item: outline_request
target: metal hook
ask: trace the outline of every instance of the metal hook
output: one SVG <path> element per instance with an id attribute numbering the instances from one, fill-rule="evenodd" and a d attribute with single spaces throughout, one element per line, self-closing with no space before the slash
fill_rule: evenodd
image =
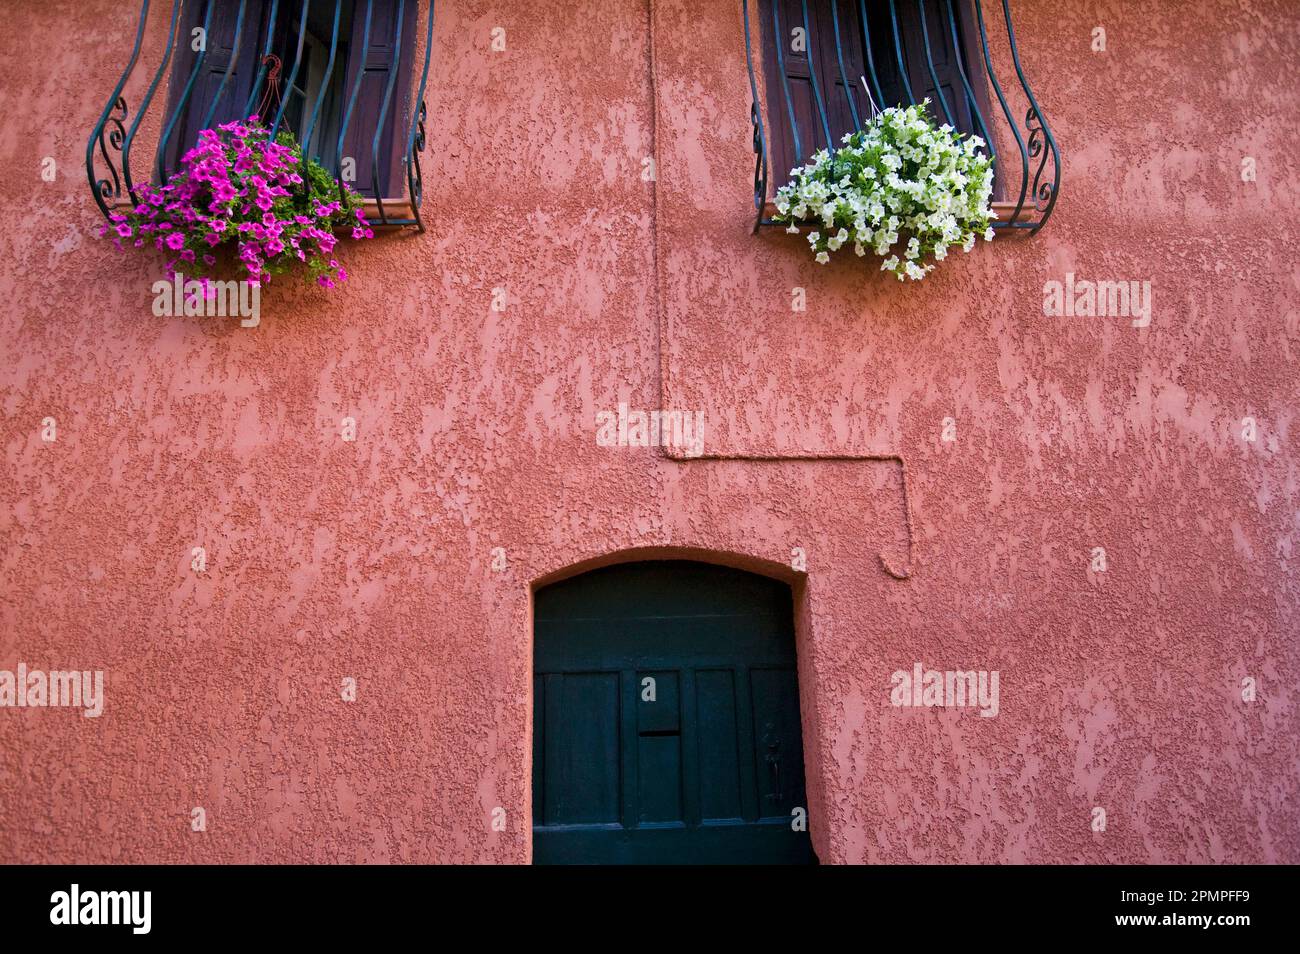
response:
<path id="1" fill-rule="evenodd" d="M 265 107 L 271 106 L 271 97 L 274 93 L 277 106 L 280 100 L 279 80 L 282 63 L 279 57 L 274 54 L 267 54 L 262 59 L 262 64 L 270 66 L 267 78 L 267 85 L 261 101 L 258 106 L 256 113 L 261 120 L 265 121 Z"/>

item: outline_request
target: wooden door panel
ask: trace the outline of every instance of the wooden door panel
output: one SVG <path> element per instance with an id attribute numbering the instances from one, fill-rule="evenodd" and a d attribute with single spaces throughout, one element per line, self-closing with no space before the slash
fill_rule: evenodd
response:
<path id="1" fill-rule="evenodd" d="M 618 822 L 620 817 L 618 756 L 620 751 L 618 673 L 571 673 L 547 676 L 546 705 L 545 761 L 548 781 L 543 809 L 544 817 L 570 824 Z"/>
<path id="2" fill-rule="evenodd" d="M 699 690 L 696 700 L 700 729 L 698 740 L 701 763 L 716 768 L 701 778 L 700 795 L 700 812 L 703 821 L 741 820 L 742 812 L 739 754 L 737 747 L 735 674 L 731 669 L 696 671 L 696 684 Z"/>

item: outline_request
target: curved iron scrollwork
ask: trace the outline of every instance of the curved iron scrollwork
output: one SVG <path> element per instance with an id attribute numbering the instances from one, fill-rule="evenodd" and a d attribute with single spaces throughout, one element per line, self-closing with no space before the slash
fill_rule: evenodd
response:
<path id="1" fill-rule="evenodd" d="M 127 128 L 128 111 L 123 91 L 137 64 L 149 15 L 150 0 L 142 0 L 133 46 L 127 63 L 87 141 L 85 165 L 93 198 L 106 219 L 125 196 L 137 201 L 130 163 L 132 143 L 175 52 L 191 39 L 185 30 L 177 30 L 184 0 L 173 0 L 165 46 L 137 114 Z M 423 63 L 415 103 L 404 138 L 394 144 L 406 166 L 410 201 L 410 216 L 394 217 L 384 208 L 384 201 L 375 182 L 377 217 L 370 220 L 370 225 L 413 226 L 424 232 L 420 211 L 423 195 L 419 156 L 426 143 L 425 124 L 428 112 L 424 101 L 433 43 L 434 0 L 429 0 Z M 208 49 L 202 48 L 168 116 L 166 105 L 160 120 L 161 133 L 154 159 L 154 171 L 159 180 L 166 178 L 166 149 L 194 95 L 197 77 Z M 220 96 L 226 90 L 240 57 L 239 48 L 247 0 L 240 0 L 235 30 L 237 39 L 215 96 L 207 105 L 205 124 L 213 119 Z M 382 130 L 396 94 L 398 71 L 393 69 L 384 90 L 371 147 L 371 166 L 377 177 Z M 268 33 L 265 50 L 250 53 L 260 65 L 247 100 L 246 113 L 256 102 L 277 98 L 267 84 L 271 37 Z M 297 54 L 288 79 L 291 85 L 300 65 L 310 0 L 285 0 L 297 17 Z M 331 67 L 339 44 L 343 0 L 334 0 L 333 29 L 329 45 Z M 339 165 L 344 138 L 352 120 L 352 103 L 348 104 L 338 134 L 335 164 Z M 316 127 L 325 94 L 323 86 L 316 97 L 303 139 Z M 209 33 L 216 0 L 211 0 L 202 21 L 205 34 Z M 273 127 L 277 131 L 283 121 L 286 99 L 280 99 Z M 406 3 L 420 0 L 399 0 L 397 45 Z M 274 23 L 281 0 L 271 0 L 269 18 Z M 369 21 L 373 0 L 366 0 L 366 16 Z M 368 25 L 363 47 L 370 50 Z M 357 87 L 365 71 L 358 71 Z"/>
<path id="2" fill-rule="evenodd" d="M 407 140 L 405 156 L 408 179 L 408 189 L 415 226 L 421 234 L 425 231 L 421 213 L 423 193 L 423 178 L 419 160 L 426 141 L 425 123 L 427 118 L 427 105 L 425 99 L 430 58 L 433 42 L 433 29 L 435 0 L 429 0 L 429 10 L 425 41 L 425 58 L 420 83 L 414 100 L 419 106 L 413 110 L 412 120 Z"/>
<path id="3" fill-rule="evenodd" d="M 1027 112 L 1025 121 L 1029 136 L 1027 149 L 1030 158 L 1039 158 L 1039 162 L 1035 173 L 1031 190 L 1032 200 L 1037 211 L 1041 212 L 1045 209 L 1053 194 L 1053 184 L 1049 182 L 1040 182 L 1049 154 L 1047 148 L 1041 120 L 1035 107 L 1030 107 Z"/>
<path id="4" fill-rule="evenodd" d="M 95 178 L 93 167 L 87 167 L 97 202 L 107 217 L 108 213 L 107 202 L 116 202 L 122 195 L 122 180 L 119 175 L 120 157 L 116 165 L 108 151 L 110 147 L 121 154 L 126 135 L 124 122 L 128 114 L 127 105 L 124 97 L 119 96 L 113 106 L 110 114 L 105 121 L 98 126 L 98 134 L 92 142 L 97 143 L 102 163 L 111 179 L 105 177 Z"/>
<path id="5" fill-rule="evenodd" d="M 827 125 L 826 116 L 843 103 L 832 100 L 834 96 L 846 97 L 852 128 L 860 130 L 869 118 L 856 108 L 849 89 L 861 84 L 874 109 L 886 107 L 885 96 L 891 79 L 896 85 L 901 105 L 918 102 L 911 78 L 922 77 L 934 90 L 936 120 L 955 125 L 959 106 L 968 112 L 971 132 L 979 133 L 997 170 L 999 187 L 1014 196 L 1009 215 L 994 222 L 994 229 L 1036 233 L 1048 221 L 1058 196 L 1062 167 L 1059 149 L 1021 66 L 1008 0 L 1001 0 L 1007 43 L 1020 93 L 1029 104 L 1022 131 L 994 67 L 981 0 L 937 0 L 938 19 L 927 13 L 926 1 L 886 0 L 873 6 L 859 0 L 852 29 L 841 24 L 840 0 L 831 0 L 820 21 L 809 17 L 809 0 L 801 0 L 803 39 L 814 112 L 801 130 L 785 68 L 784 42 L 774 43 L 777 82 L 766 84 L 767 112 L 760 97 L 754 62 L 750 4 L 770 22 L 774 38 L 784 38 L 780 0 L 741 0 L 746 58 L 752 97 L 751 112 L 757 158 L 754 177 L 755 227 L 777 224 L 769 212 L 768 144 L 763 125 L 765 116 L 778 123 L 788 117 L 790 137 L 796 154 L 803 155 L 800 145 Z M 824 50 L 833 40 L 839 82 L 819 83 L 815 51 Z M 951 39 L 951 84 L 940 81 L 933 43 L 946 43 Z M 853 79 L 846 69 L 845 43 L 861 43 L 865 75 Z M 829 40 L 814 36 L 814 23 L 821 22 Z M 1000 121 L 986 93 L 990 90 L 1002 117 Z M 923 51 L 923 60 L 909 63 L 917 48 Z M 823 128 L 824 142 L 832 142 L 830 130 Z M 960 41 L 964 33 L 970 46 Z"/>
<path id="6" fill-rule="evenodd" d="M 422 99 L 419 104 L 414 135 L 412 139 L 412 146 L 408 151 L 406 159 L 408 174 L 408 190 L 412 201 L 417 228 L 421 233 L 425 230 L 420 213 L 423 194 L 423 178 L 420 163 L 420 157 L 425 145 L 425 123 L 427 116 L 427 105 Z"/>
<path id="7" fill-rule="evenodd" d="M 119 168 L 113 164 L 105 144 L 105 130 L 111 123 L 112 127 L 108 134 L 108 144 L 125 156 L 129 155 L 129 143 L 138 121 L 132 127 L 130 135 L 126 133 L 122 122 L 128 113 L 123 93 L 124 87 L 138 60 L 142 44 L 150 0 L 142 0 L 142 7 L 132 50 L 128 62 L 101 113 L 87 141 L 85 165 L 89 184 L 96 202 L 106 218 L 111 214 L 106 199 L 117 200 L 121 195 L 122 178 L 129 184 L 132 179 L 124 160 L 121 165 L 122 174 L 119 178 Z M 97 177 L 94 158 L 96 146 L 100 149 L 102 159 L 113 181 Z"/>
<path id="8" fill-rule="evenodd" d="M 752 229 L 755 233 L 762 223 L 762 215 L 769 181 L 766 142 L 754 70 L 749 13 L 749 5 L 747 0 L 742 0 L 742 9 L 744 18 L 746 59 L 749 76 L 752 100 L 751 105 L 751 121 L 753 128 L 753 148 L 756 155 L 754 179 L 754 201 L 759 214 Z"/>
<path id="9" fill-rule="evenodd" d="M 765 150 L 761 130 L 761 120 L 757 104 L 751 104 L 751 121 L 753 125 L 753 150 L 755 154 L 755 176 L 754 195 L 756 207 L 761 210 L 766 197 L 768 178 Z M 755 232 L 759 226 L 757 222 L 754 227 Z"/>

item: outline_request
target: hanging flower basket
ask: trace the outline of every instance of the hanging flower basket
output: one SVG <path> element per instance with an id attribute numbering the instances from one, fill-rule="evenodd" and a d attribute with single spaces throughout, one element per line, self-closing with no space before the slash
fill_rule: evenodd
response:
<path id="1" fill-rule="evenodd" d="M 166 266 L 168 279 L 180 272 L 201 282 L 205 295 L 211 294 L 209 272 L 216 264 L 218 247 L 234 246 L 251 285 L 259 286 L 272 276 L 301 265 L 307 269 L 306 277 L 329 289 L 347 279 L 347 272 L 335 256 L 336 229 L 350 224 L 353 239 L 374 237 L 363 216 L 361 196 L 313 160 L 306 160 L 292 133 L 282 132 L 272 142 L 268 128 L 256 116 L 199 132 L 197 145 L 182 157 L 179 168 L 161 187 L 141 186 L 139 203 L 131 212 L 114 212 L 99 234 L 112 236 L 117 248 L 154 248 L 172 255 Z"/>
<path id="2" fill-rule="evenodd" d="M 831 254 L 850 242 L 859 257 L 869 250 L 884 258 L 880 268 L 904 279 L 922 280 L 958 244 L 968 253 L 979 236 L 992 240 L 991 222 L 996 216 L 990 205 L 993 177 L 992 159 L 979 151 L 985 144 L 980 137 L 966 137 L 946 124 L 937 128 L 924 110 L 928 99 L 922 104 L 880 111 L 859 131 L 845 136 L 840 149 L 819 151 L 808 165 L 792 170 L 793 181 L 779 189 L 776 198 L 777 221 L 789 224 L 788 232 L 798 233 L 802 224 L 816 227 L 807 237 L 817 262 L 827 264 Z M 897 244 L 901 254 L 890 254 Z"/>

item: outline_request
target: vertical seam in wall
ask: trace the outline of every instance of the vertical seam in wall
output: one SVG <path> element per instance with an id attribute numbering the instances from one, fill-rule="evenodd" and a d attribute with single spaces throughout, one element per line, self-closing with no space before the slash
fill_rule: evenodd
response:
<path id="1" fill-rule="evenodd" d="M 658 410 L 667 409 L 666 396 L 665 299 L 660 255 L 659 196 L 658 178 L 662 168 L 660 162 L 658 61 L 656 56 L 657 12 L 656 0 L 648 0 L 649 32 L 649 67 L 652 104 L 652 206 L 651 211 L 653 290 L 656 327 L 658 378 Z M 877 553 L 883 570 L 896 580 L 907 580 L 912 576 L 914 560 L 914 534 L 908 487 L 906 462 L 902 454 L 854 454 L 842 452 L 803 452 L 791 454 L 711 453 L 688 456 L 677 453 L 660 441 L 655 448 L 664 459 L 683 464 L 705 461 L 787 462 L 792 461 L 874 461 L 897 462 L 900 474 L 902 503 L 907 536 L 907 566 L 897 571 L 886 559 L 883 553 Z"/>

